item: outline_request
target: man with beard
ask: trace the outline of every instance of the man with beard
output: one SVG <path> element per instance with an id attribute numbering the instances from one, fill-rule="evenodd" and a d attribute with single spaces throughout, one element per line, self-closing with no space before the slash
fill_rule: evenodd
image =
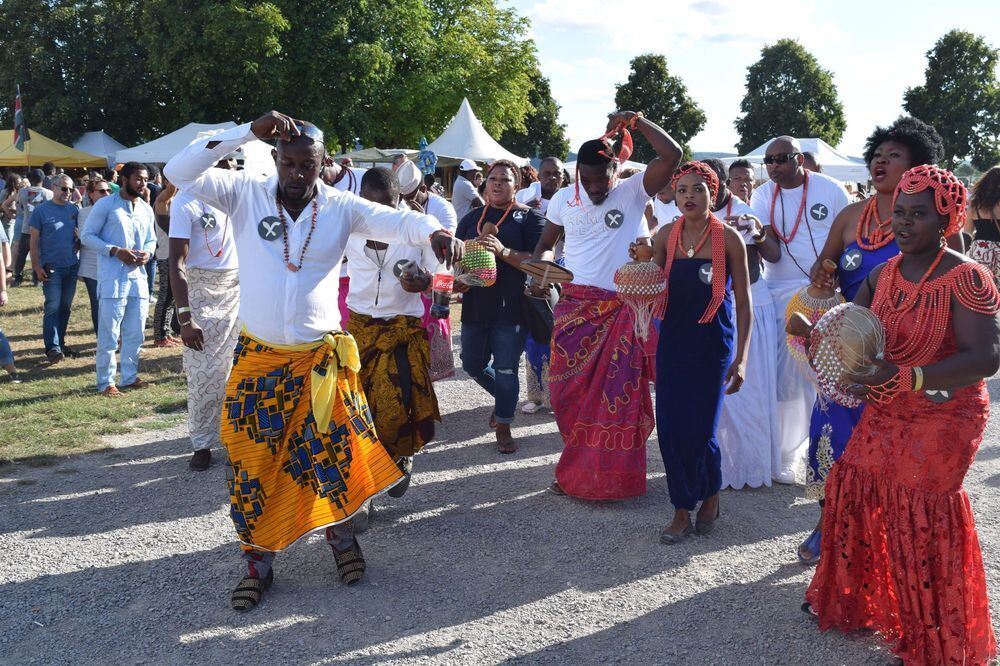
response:
<path id="1" fill-rule="evenodd" d="M 121 342 L 121 380 L 119 384 L 122 388 L 142 388 L 148 384 L 138 377 L 139 353 L 144 337 L 144 330 L 149 304 L 149 290 L 146 270 L 156 248 L 153 209 L 146 203 L 148 172 L 146 165 L 129 161 L 121 170 L 123 185 L 118 193 L 108 196 L 95 203 L 84 227 L 81 242 L 98 253 L 99 261 L 98 277 L 99 319 L 96 359 L 98 391 L 109 398 L 120 395 L 115 379 L 116 369 L 115 352 Z"/>
<path id="2" fill-rule="evenodd" d="M 825 243 L 834 220 L 850 202 L 847 194 L 838 182 L 824 174 L 805 171 L 802 150 L 796 138 L 780 135 L 767 146 L 764 161 L 770 180 L 753 191 L 750 204 L 756 216 L 763 222 L 768 237 L 779 243 L 780 254 L 776 260 L 764 254 L 767 264 L 766 277 L 774 304 L 778 331 L 784 331 L 786 307 L 795 294 L 810 283 L 809 272 Z M 809 434 L 810 415 L 817 392 L 789 353 L 784 335 L 777 335 L 778 415 L 778 445 L 772 453 L 773 479 L 781 483 L 795 483 L 798 463 L 804 456 Z"/>
<path id="3" fill-rule="evenodd" d="M 256 607 L 273 578 L 273 556 L 310 532 L 324 528 L 343 584 L 359 583 L 366 563 L 353 530 L 352 518 L 370 498 L 399 483 L 404 475 L 379 441 L 359 379 L 360 362 L 355 339 L 343 331 L 336 300 L 341 260 L 351 234 L 381 242 L 433 247 L 437 257 L 448 264 L 461 259 L 463 247 L 430 216 L 383 207 L 326 185 L 319 175 L 327 159 L 321 130 L 273 110 L 254 121 L 191 144 L 166 164 L 165 175 L 183 191 L 217 208 L 230 217 L 238 260 L 241 295 L 239 317 L 245 327 L 238 341 L 223 406 L 222 439 L 227 451 L 231 514 L 243 551 L 247 572 L 231 595 L 232 608 L 243 611 Z M 276 139 L 273 156 L 278 174 L 270 178 L 211 168 L 221 157 L 256 139 Z"/>
<path id="4" fill-rule="evenodd" d="M 578 153 L 576 186 L 557 191 L 547 209 L 548 222 L 533 255 L 535 259 L 548 258 L 561 235 L 565 235 L 564 263 L 575 275 L 573 282 L 564 286 L 561 298 L 555 310 L 549 373 L 551 403 L 565 446 L 556 469 L 552 492 L 593 500 L 623 499 L 644 494 L 646 486 L 645 442 L 655 425 L 649 384 L 652 380 L 655 336 L 650 335 L 644 342 L 637 337 L 631 312 L 617 297 L 614 276 L 618 268 L 629 261 L 629 247 L 639 239 L 648 244 L 649 231 L 643 214 L 650 197 L 667 185 L 682 155 L 679 145 L 664 130 L 638 113 L 626 111 L 610 115 L 606 136 L 583 143 Z M 640 132 L 657 154 L 641 175 L 619 179 L 620 167 L 630 151 L 617 148 L 611 141 L 620 136 L 623 144 L 628 128 Z"/>

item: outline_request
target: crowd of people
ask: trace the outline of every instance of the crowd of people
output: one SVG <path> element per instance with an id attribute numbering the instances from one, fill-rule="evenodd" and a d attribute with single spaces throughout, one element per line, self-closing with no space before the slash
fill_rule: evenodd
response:
<path id="1" fill-rule="evenodd" d="M 435 309 L 451 287 L 461 301 L 460 366 L 493 400 L 488 422 L 500 455 L 518 452 L 512 426 L 519 412 L 530 414 L 551 409 L 564 444 L 549 491 L 591 502 L 640 497 L 647 491 L 646 442 L 656 427 L 673 514 L 658 536 L 668 546 L 714 531 L 721 516 L 720 489 L 803 482 L 820 507 L 819 523 L 791 557 L 817 568 L 803 606 L 825 628 L 878 630 L 906 662 L 982 664 L 996 656 L 984 569 L 963 480 L 982 438 L 989 406 L 984 380 L 1000 368 L 1000 166 L 987 171 L 972 191 L 938 163 L 944 151 L 935 128 L 908 116 L 873 131 L 865 147 L 872 194 L 854 196 L 787 135 L 771 140 L 764 158 L 768 179 L 760 184 L 746 160 L 681 162 L 682 149 L 667 131 L 635 111 L 611 114 L 606 135 L 581 144 L 573 178 L 556 156 L 543 159 L 536 170 L 505 160 L 460 163 L 450 202 L 435 180 L 402 155 L 391 166 L 361 169 L 329 159 L 320 128 L 277 112 L 190 144 L 162 169 L 133 162 L 80 183 L 63 174 L 38 170 L 6 178 L 4 261 L 14 285 L 25 285 L 26 257 L 46 295 L 41 337 L 51 363 L 76 354 L 65 338 L 78 277 L 86 284 L 96 338 L 96 390 L 109 397 L 144 386 L 138 366 L 151 294 L 158 294 L 153 322 L 155 346 L 183 346 L 193 470 L 210 468 L 213 448 L 224 448 L 232 517 L 246 564 L 231 605 L 246 612 L 260 603 L 274 578 L 275 555 L 313 530 L 323 529 L 344 584 L 361 581 L 366 565 L 358 537 L 376 495 L 406 493 L 416 454 L 433 440 L 442 415 L 434 386 L 455 373 L 450 318 Z M 809 287 L 834 291 L 875 313 L 885 329 L 886 346 L 871 375 L 854 377 L 846 390 L 864 401 L 853 409 L 828 401 L 786 343 L 786 307 Z M 647 326 L 618 290 L 625 265 L 663 283 Z M 234 151 L 257 139 L 273 141 L 276 175 L 266 178 L 237 169 Z M 454 278 L 474 248 L 497 266 L 489 284 Z M 635 134 L 657 154 L 641 172 L 622 169 Z M 547 261 L 573 275 L 561 284 L 530 278 L 526 268 Z M 8 343 L 0 336 L 0 363 L 17 379 Z"/>

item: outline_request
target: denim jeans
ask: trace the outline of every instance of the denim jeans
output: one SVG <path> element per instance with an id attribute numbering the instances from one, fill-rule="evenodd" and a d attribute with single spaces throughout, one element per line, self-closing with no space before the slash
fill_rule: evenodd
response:
<path id="1" fill-rule="evenodd" d="M 49 279 L 42 285 L 44 297 L 44 310 L 42 327 L 45 352 L 60 350 L 65 343 L 65 337 L 76 287 L 78 264 L 66 267 L 51 267 Z"/>
<path id="2" fill-rule="evenodd" d="M 98 341 L 96 358 L 97 386 L 98 391 L 102 391 L 107 387 L 115 385 L 116 366 L 115 353 L 120 337 L 121 341 L 121 379 L 120 386 L 128 386 L 135 382 L 138 377 L 139 351 L 144 339 L 144 330 L 149 304 L 148 299 L 136 297 L 126 298 L 102 298 L 99 307 Z"/>
<path id="3" fill-rule="evenodd" d="M 512 424 L 519 393 L 519 361 L 524 351 L 527 332 L 525 325 L 494 325 L 463 322 L 461 332 L 461 359 L 464 371 L 495 398 L 495 416 L 497 423 Z"/>
<path id="4" fill-rule="evenodd" d="M 96 337 L 98 331 L 99 313 L 99 299 L 97 291 L 97 279 L 84 277 L 82 279 L 86 287 L 89 299 L 92 323 L 94 332 Z"/>

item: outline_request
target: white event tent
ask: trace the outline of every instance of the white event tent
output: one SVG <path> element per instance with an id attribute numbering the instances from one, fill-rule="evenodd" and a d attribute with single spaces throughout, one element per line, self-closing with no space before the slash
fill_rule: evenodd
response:
<path id="1" fill-rule="evenodd" d="M 86 132 L 72 145 L 74 149 L 104 157 L 106 158 L 109 168 L 115 164 L 115 156 L 118 151 L 126 149 L 126 146 L 117 141 L 102 130 Z"/>
<path id="2" fill-rule="evenodd" d="M 427 146 L 427 150 L 434 152 L 439 157 L 458 159 L 471 159 L 481 163 L 494 161 L 500 159 L 507 159 L 519 165 L 528 164 L 529 160 L 515 155 L 504 148 L 488 134 L 474 113 L 467 99 L 463 99 L 459 109 L 440 136 Z"/>
<path id="3" fill-rule="evenodd" d="M 822 173 L 843 182 L 852 182 L 867 183 L 870 177 L 867 165 L 861 160 L 845 156 L 820 138 L 798 138 L 799 142 L 803 151 L 815 154 L 821 166 Z M 762 164 L 767 149 L 773 138 L 745 155 L 737 157 L 727 157 L 722 159 L 723 163 L 727 166 L 738 158 L 746 159 L 754 165 L 758 180 L 768 180 L 766 168 Z"/>
<path id="4" fill-rule="evenodd" d="M 197 138 L 205 133 L 230 129 L 236 127 L 236 123 L 230 121 L 225 123 L 213 124 L 207 124 L 191 123 L 162 137 L 141 145 L 117 151 L 115 159 L 119 163 L 133 161 L 145 163 L 165 163 L 181 150 L 189 145 Z"/>

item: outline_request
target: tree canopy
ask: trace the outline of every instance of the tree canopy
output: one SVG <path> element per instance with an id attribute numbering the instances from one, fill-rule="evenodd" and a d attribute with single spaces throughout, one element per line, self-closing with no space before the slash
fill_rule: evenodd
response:
<path id="1" fill-rule="evenodd" d="M 685 154 L 689 154 L 687 144 L 705 125 L 706 115 L 688 93 L 687 87 L 679 77 L 670 74 L 665 56 L 656 54 L 643 54 L 632 59 L 630 73 L 627 81 L 616 86 L 615 104 L 618 110 L 642 111 L 647 118 L 664 128 L 685 149 Z M 632 160 L 647 162 L 655 157 L 654 151 L 644 140 L 635 141 L 635 150 Z"/>
<path id="2" fill-rule="evenodd" d="M 0 5 L 0 50 L 7 55 L 0 73 L 0 93 L 0 123 L 10 125 L 15 84 L 21 85 L 28 126 L 67 143 L 87 130 L 103 129 L 127 145 L 148 140 L 190 122 L 246 121 L 273 107 L 312 121 L 324 129 L 333 147 L 352 147 L 356 141 L 386 147 L 414 147 L 422 135 L 433 137 L 445 127 L 464 97 L 468 97 L 487 130 L 497 137 L 506 130 L 527 131 L 526 120 L 538 107 L 531 101 L 539 67 L 526 20 L 496 0 L 295 0 L 222 0 L 210 3 L 181 0 L 4 0 Z"/>
<path id="3" fill-rule="evenodd" d="M 783 39 L 762 49 L 761 58 L 749 67 L 746 82 L 746 93 L 741 103 L 742 116 L 734 122 L 740 137 L 737 149 L 742 155 L 777 135 L 789 135 L 797 137 L 818 137 L 835 146 L 839 143 L 846 128 L 844 113 L 831 72 L 820 67 L 817 59 L 795 40 Z"/>
<path id="4" fill-rule="evenodd" d="M 553 100 L 549 80 L 536 71 L 529 94 L 529 101 L 532 108 L 525 119 L 523 129 L 509 129 L 502 134 L 499 141 L 503 146 L 517 155 L 542 158 L 552 156 L 565 159 L 569 150 L 569 142 L 565 134 L 565 125 L 559 123 L 558 115 L 560 106 Z"/>
<path id="5" fill-rule="evenodd" d="M 924 85 L 907 89 L 904 95 L 904 107 L 909 113 L 934 126 L 944 141 L 947 166 L 953 167 L 966 158 L 970 158 L 976 169 L 985 170 L 1000 162 L 1000 88 L 996 70 L 1000 52 L 981 37 L 968 32 L 953 30 L 943 36 L 927 54 L 928 61 Z"/>

